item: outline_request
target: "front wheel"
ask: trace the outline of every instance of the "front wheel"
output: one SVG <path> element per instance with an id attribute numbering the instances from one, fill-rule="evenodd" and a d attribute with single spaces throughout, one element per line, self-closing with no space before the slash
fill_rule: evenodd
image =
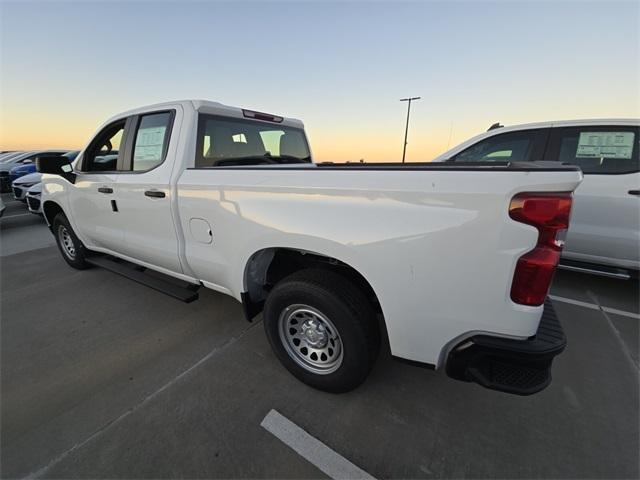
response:
<path id="1" fill-rule="evenodd" d="M 58 247 L 61 252 L 64 259 L 71 267 L 78 269 L 85 269 L 89 267 L 86 261 L 86 250 L 81 242 L 77 237 L 64 213 L 60 213 L 55 216 L 52 224 L 52 228 Z"/>
<path id="2" fill-rule="evenodd" d="M 363 382 L 372 368 L 379 349 L 379 334 L 375 313 L 365 295 L 347 279 L 332 271 L 317 269 L 309 269 L 297 272 L 280 281 L 271 292 L 266 301 L 263 315 L 265 331 L 274 352 L 284 366 L 301 381 L 317 389 L 337 393 L 352 390 Z"/>

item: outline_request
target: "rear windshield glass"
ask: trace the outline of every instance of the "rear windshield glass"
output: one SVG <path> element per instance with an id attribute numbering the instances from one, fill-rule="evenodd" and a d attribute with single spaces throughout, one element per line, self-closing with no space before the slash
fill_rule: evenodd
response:
<path id="1" fill-rule="evenodd" d="M 199 119 L 197 145 L 195 164 L 196 168 L 223 166 L 254 165 L 262 165 L 292 163 L 305 163 L 311 161 L 309 148 L 303 130 L 296 128 L 264 122 L 258 122 L 250 120 L 232 119 L 212 115 L 200 114 Z"/>

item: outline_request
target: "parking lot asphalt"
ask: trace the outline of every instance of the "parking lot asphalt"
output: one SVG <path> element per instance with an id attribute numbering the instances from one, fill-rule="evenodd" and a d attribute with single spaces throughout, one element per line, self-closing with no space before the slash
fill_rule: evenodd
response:
<path id="1" fill-rule="evenodd" d="M 552 290 L 555 306 L 568 338 L 568 349 L 554 362 L 552 386 L 535 396 L 521 397 L 489 391 L 475 385 L 449 380 L 445 375 L 395 361 L 384 351 L 366 383 L 351 393 L 334 395 L 313 390 L 289 375 L 272 354 L 259 322 L 247 323 L 236 300 L 202 289 L 199 301 L 187 305 L 104 270 L 74 271 L 63 262 L 43 221 L 3 195 L 8 208 L 0 222 L 1 302 L 1 439 L 0 461 L 2 478 L 326 478 L 322 471 L 260 426 L 273 408 L 332 450 L 376 478 L 638 478 L 639 468 L 638 283 L 559 272 Z"/>

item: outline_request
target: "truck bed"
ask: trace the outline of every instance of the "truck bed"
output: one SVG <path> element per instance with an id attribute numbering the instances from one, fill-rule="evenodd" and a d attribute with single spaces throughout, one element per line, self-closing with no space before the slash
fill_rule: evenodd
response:
<path id="1" fill-rule="evenodd" d="M 238 169 L 242 170 L 253 169 L 316 170 L 314 169 L 329 170 L 339 169 L 344 170 L 400 170 L 417 171 L 415 170 L 438 171 L 532 171 L 580 171 L 580 168 L 574 165 L 547 161 L 517 162 L 464 162 L 448 163 L 414 162 L 403 163 L 395 162 L 332 162 L 328 161 L 317 163 L 290 163 L 275 165 L 258 164 L 254 165 L 237 165 L 202 167 L 194 167 L 189 169 Z"/>

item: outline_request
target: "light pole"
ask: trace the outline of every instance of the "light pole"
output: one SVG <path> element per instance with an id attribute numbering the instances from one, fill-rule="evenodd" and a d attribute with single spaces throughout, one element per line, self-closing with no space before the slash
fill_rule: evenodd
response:
<path id="1" fill-rule="evenodd" d="M 411 97 L 409 98 L 404 98 L 399 100 L 402 101 L 407 101 L 408 103 L 407 117 L 406 124 L 404 142 L 403 148 L 402 163 L 405 163 L 405 158 L 407 142 L 408 130 L 410 111 L 411 102 L 414 100 L 418 100 L 422 97 Z"/>

